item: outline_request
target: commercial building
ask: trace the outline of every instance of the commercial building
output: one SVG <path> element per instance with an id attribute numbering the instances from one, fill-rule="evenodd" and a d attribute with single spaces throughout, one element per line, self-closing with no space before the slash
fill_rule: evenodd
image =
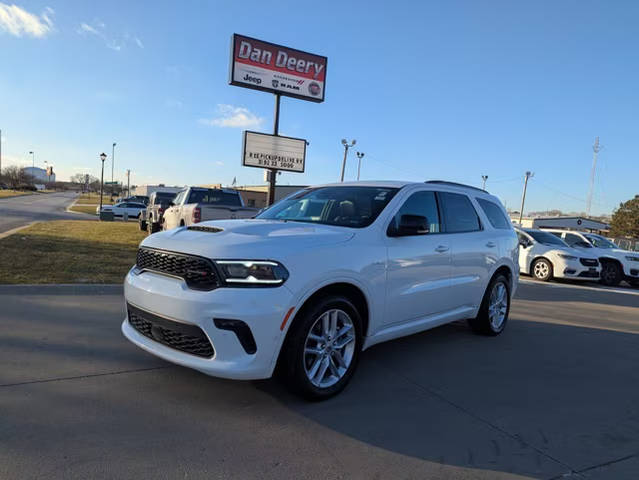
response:
<path id="1" fill-rule="evenodd" d="M 572 230 L 588 231 L 605 234 L 610 230 L 610 226 L 606 223 L 585 217 L 577 216 L 557 216 L 555 217 L 523 217 L 521 226 L 524 228 L 550 228 Z M 519 212 L 511 213 L 511 221 L 515 224 L 519 224 Z"/>
<path id="2" fill-rule="evenodd" d="M 29 175 L 29 176 L 33 177 L 34 183 L 47 183 L 56 181 L 56 176 L 53 172 L 49 177 L 47 174 L 47 170 L 42 168 L 36 167 L 25 167 L 24 170 L 25 174 Z"/>
<path id="3" fill-rule="evenodd" d="M 136 186 L 131 188 L 131 196 L 135 195 L 148 196 L 154 192 L 159 192 L 176 193 L 181 190 L 184 186 L 168 186 L 168 187 L 163 184 L 159 184 L 157 185 L 142 185 Z"/>

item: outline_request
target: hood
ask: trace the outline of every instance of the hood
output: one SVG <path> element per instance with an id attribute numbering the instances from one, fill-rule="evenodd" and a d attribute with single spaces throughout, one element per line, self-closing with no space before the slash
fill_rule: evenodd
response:
<path id="1" fill-rule="evenodd" d="M 593 252 L 590 251 L 595 249 L 589 249 L 588 253 L 585 249 L 577 249 L 569 247 L 563 248 L 557 248 L 553 249 L 548 252 L 549 253 L 557 255 L 563 254 L 564 255 L 570 255 L 579 258 L 583 258 L 597 260 L 597 255 Z"/>
<path id="2" fill-rule="evenodd" d="M 625 260 L 625 256 L 632 256 L 639 257 L 639 252 L 626 250 L 618 248 L 609 249 L 603 248 L 593 248 L 596 252 L 599 257 L 605 257 L 616 258 L 620 260 Z"/>
<path id="3" fill-rule="evenodd" d="M 352 229 L 318 224 L 254 219 L 239 219 L 202 222 L 192 226 L 201 230 L 191 230 L 187 227 L 181 227 L 171 230 L 154 234 L 142 241 L 141 246 L 197 255 L 209 258 L 246 259 L 281 259 L 289 252 L 345 242 L 351 239 L 355 234 Z"/>

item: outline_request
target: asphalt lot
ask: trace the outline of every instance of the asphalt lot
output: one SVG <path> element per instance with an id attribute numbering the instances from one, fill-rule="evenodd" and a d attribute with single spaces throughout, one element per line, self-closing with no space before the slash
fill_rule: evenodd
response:
<path id="1" fill-rule="evenodd" d="M 0 287 L 0 479 L 60 478 L 69 479 L 104 478 L 205 479 L 220 478 L 359 478 L 472 479 L 540 478 L 639 479 L 639 290 L 616 291 L 523 283 L 514 302 L 509 326 L 504 334 L 494 339 L 473 335 L 462 322 L 377 346 L 365 352 L 353 382 L 340 396 L 322 403 L 307 403 L 293 396 L 275 381 L 241 382 L 216 379 L 158 360 L 128 343 L 119 332 L 124 302 L 119 288 L 81 288 L 32 290 L 27 287 Z"/>
<path id="2" fill-rule="evenodd" d="M 67 208 L 77 196 L 72 192 L 59 192 L 61 193 L 40 194 L 26 195 L 0 199 L 0 233 L 38 221 L 71 219 L 92 218 L 96 218 L 88 215 L 65 212 Z"/>

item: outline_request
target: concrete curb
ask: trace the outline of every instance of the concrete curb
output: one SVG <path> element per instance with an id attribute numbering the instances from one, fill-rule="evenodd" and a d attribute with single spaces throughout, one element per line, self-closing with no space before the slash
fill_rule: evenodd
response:
<path id="1" fill-rule="evenodd" d="M 123 284 L 17 284 L 13 285 L 0 285 L 0 295 L 101 295 L 123 295 Z"/>
<path id="2" fill-rule="evenodd" d="M 2 239 L 12 235 L 19 232 L 19 231 L 24 229 L 36 223 L 39 223 L 34 221 L 22 226 L 0 233 L 0 239 Z"/>

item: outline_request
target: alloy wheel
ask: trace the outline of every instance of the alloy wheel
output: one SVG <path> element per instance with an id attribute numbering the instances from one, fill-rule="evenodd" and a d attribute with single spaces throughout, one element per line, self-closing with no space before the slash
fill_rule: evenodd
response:
<path id="1" fill-rule="evenodd" d="M 355 331 L 352 319 L 347 313 L 339 309 L 332 309 L 326 311 L 319 316 L 309 331 L 305 342 L 303 359 L 306 376 L 315 387 L 326 388 L 336 384 L 346 373 L 353 359 L 355 348 Z"/>
<path id="2" fill-rule="evenodd" d="M 502 282 L 498 282 L 494 286 L 491 292 L 489 302 L 488 313 L 490 324 L 494 331 L 499 331 L 505 321 L 508 305 L 508 295 L 506 286 Z"/>
<path id="3" fill-rule="evenodd" d="M 534 264 L 534 274 L 536 278 L 543 279 L 545 278 L 549 275 L 550 271 L 548 264 L 545 262 L 541 261 Z"/>

